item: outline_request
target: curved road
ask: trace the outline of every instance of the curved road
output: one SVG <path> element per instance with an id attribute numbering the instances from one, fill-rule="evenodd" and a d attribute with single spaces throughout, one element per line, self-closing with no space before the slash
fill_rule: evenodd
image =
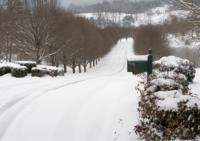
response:
<path id="1" fill-rule="evenodd" d="M 29 77 L 22 79 L 17 79 L 6 76 L 0 79 L 0 83 L 4 83 L 0 87 L 1 92 L 0 95 L 0 141 L 133 141 L 137 139 L 133 131 L 134 126 L 137 121 L 137 109 L 138 95 L 135 90 L 139 78 L 136 77 L 126 72 L 126 60 L 127 52 L 131 53 L 133 40 L 131 39 L 119 41 L 109 54 L 104 57 L 100 63 L 86 74 L 68 75 L 62 78 L 33 78 Z"/>

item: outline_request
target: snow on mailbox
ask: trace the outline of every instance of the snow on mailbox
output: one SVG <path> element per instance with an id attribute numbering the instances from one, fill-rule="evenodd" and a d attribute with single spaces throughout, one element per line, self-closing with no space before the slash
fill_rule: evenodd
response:
<path id="1" fill-rule="evenodd" d="M 137 74 L 145 72 L 147 72 L 147 73 L 149 76 L 152 72 L 152 64 L 153 60 L 152 51 L 150 48 L 148 51 L 148 55 L 137 55 L 132 57 L 128 57 L 127 62 L 127 70 L 128 72 L 132 72 L 133 74 Z"/>

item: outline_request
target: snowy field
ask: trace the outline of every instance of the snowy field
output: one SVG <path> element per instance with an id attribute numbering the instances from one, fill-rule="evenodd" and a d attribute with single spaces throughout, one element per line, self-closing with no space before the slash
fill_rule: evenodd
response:
<path id="1" fill-rule="evenodd" d="M 21 79 L 13 78 L 11 76 L 7 75 L 0 78 L 0 128 L 0 141 L 135 141 L 139 140 L 133 130 L 138 121 L 137 107 L 139 95 L 136 93 L 135 87 L 140 79 L 130 73 L 126 73 L 126 67 L 127 53 L 130 57 L 130 52 L 132 52 L 132 39 L 119 41 L 109 54 L 104 57 L 98 65 L 85 74 L 77 74 L 75 75 L 69 74 L 64 77 L 52 78 L 48 77 L 40 78 L 33 78 L 29 76 Z M 198 73 L 195 82 L 192 86 L 194 93 L 198 93 L 200 74 Z"/>

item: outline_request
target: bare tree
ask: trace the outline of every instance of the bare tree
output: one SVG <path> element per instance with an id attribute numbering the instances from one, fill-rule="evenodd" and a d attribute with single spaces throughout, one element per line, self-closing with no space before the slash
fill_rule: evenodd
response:
<path id="1" fill-rule="evenodd" d="M 198 0 L 174 0 L 176 3 L 177 4 L 183 8 L 190 11 L 191 15 L 188 19 L 191 24 L 193 24 L 194 28 L 194 30 L 198 33 L 200 33 L 200 28 L 199 30 L 200 24 L 200 16 L 199 18 L 200 12 L 200 1 Z"/>
<path id="2" fill-rule="evenodd" d="M 29 4 L 26 8 L 29 12 L 25 11 L 23 18 L 21 18 L 17 24 L 17 29 L 18 29 L 17 33 L 17 37 L 19 48 L 17 48 L 33 59 L 38 63 L 40 63 L 43 59 L 48 57 L 58 52 L 58 50 L 57 50 L 53 52 L 48 52 L 52 42 L 52 38 L 51 34 L 53 25 L 55 21 L 54 22 L 52 16 L 52 12 L 56 6 L 56 1 L 54 0 L 31 0 Z"/>

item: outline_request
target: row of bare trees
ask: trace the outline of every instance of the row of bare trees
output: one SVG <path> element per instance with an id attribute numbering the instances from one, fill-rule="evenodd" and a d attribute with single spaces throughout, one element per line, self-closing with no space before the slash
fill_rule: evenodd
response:
<path id="1" fill-rule="evenodd" d="M 87 70 L 87 66 L 93 67 L 99 60 L 102 56 L 106 54 L 123 34 L 122 29 L 115 27 L 108 27 L 103 29 L 99 29 L 96 25 L 83 18 L 75 16 L 72 14 L 60 8 L 57 0 L 1 0 L 0 15 L 0 60 L 12 61 L 17 59 L 24 60 L 34 60 L 39 64 L 43 62 L 49 63 L 55 66 L 63 65 L 66 72 L 67 70 L 67 66 L 71 67 L 75 74 L 75 68 L 78 67 L 80 72 L 82 71 L 81 69 L 83 66 L 85 73 Z"/>

